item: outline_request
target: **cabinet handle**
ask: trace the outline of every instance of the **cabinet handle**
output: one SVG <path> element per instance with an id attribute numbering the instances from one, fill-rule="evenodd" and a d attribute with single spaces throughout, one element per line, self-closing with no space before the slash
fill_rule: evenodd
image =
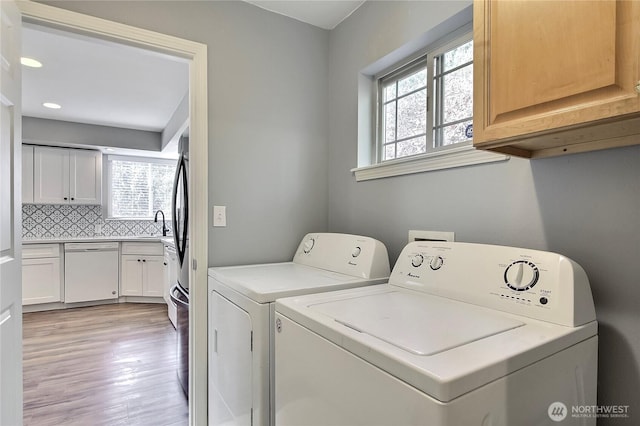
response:
<path id="1" fill-rule="evenodd" d="M 639 80 L 636 85 L 635 88 L 636 91 L 639 95 L 640 93 L 640 80 Z"/>
<path id="2" fill-rule="evenodd" d="M 138 259 L 136 260 L 139 262 L 142 260 Z"/>
<path id="3" fill-rule="evenodd" d="M 144 262 L 146 262 L 146 259 L 141 260 Z"/>
<path id="4" fill-rule="evenodd" d="M 62 199 L 67 200 L 68 200 L 68 197 L 65 197 Z"/>
<path id="5" fill-rule="evenodd" d="M 164 266 L 167 266 L 167 263 L 165 262 L 163 262 Z"/>

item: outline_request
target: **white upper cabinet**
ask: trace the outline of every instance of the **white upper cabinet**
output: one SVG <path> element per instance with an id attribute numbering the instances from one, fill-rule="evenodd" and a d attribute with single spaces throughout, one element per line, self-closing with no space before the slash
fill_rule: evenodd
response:
<path id="1" fill-rule="evenodd" d="M 34 147 L 30 145 L 22 145 L 22 203 L 33 203 L 34 161 Z"/>
<path id="2" fill-rule="evenodd" d="M 102 190 L 102 154 L 98 151 L 45 147 L 35 146 L 34 151 L 34 179 L 33 202 L 40 204 L 101 204 Z"/>

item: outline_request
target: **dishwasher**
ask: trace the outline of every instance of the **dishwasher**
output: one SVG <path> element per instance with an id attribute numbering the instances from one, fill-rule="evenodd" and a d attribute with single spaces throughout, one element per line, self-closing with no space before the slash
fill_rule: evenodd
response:
<path id="1" fill-rule="evenodd" d="M 65 292 L 64 299 L 65 303 L 71 303 L 112 299 L 118 299 L 119 275 L 119 242 L 99 242 L 97 243 L 64 243 L 65 261 Z"/>

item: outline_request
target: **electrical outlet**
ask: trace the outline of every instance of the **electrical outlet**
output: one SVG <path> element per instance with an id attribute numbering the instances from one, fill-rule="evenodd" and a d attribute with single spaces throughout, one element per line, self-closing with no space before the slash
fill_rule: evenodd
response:
<path id="1" fill-rule="evenodd" d="M 94 225 L 94 234 L 99 235 L 97 234 L 101 234 L 102 230 L 102 225 L 99 223 L 98 223 Z"/>
<path id="2" fill-rule="evenodd" d="M 226 227 L 226 206 L 213 206 L 213 226 L 216 227 Z"/>

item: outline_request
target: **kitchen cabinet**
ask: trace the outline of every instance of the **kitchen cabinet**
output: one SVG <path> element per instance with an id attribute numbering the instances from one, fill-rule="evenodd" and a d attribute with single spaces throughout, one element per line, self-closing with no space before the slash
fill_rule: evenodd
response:
<path id="1" fill-rule="evenodd" d="M 122 244 L 120 294 L 122 296 L 130 296 L 163 297 L 164 292 L 165 274 L 165 269 L 163 251 L 163 245 L 160 243 L 125 243 Z"/>
<path id="2" fill-rule="evenodd" d="M 30 244 L 28 245 L 23 245 L 22 256 L 22 304 L 26 305 L 55 302 L 61 301 L 62 278 L 61 269 L 60 248 L 59 244 Z"/>
<path id="3" fill-rule="evenodd" d="M 555 2 L 474 0 L 474 147 L 518 156 L 534 158 L 601 149 L 640 143 L 640 1 L 561 1 Z"/>
<path id="4" fill-rule="evenodd" d="M 98 151 L 34 146 L 34 181 L 33 198 L 35 203 L 42 204 L 101 204 L 102 194 L 102 154 Z"/>
<path id="5" fill-rule="evenodd" d="M 34 147 L 31 145 L 22 145 L 22 203 L 33 203 L 34 163 Z"/>

